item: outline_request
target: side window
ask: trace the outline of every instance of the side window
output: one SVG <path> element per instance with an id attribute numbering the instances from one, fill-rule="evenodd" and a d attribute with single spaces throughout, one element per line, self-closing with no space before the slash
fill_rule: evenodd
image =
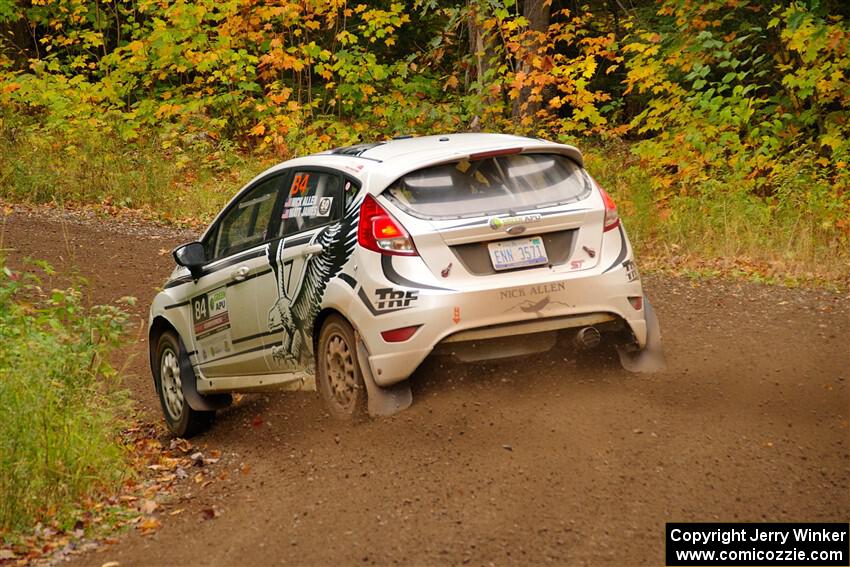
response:
<path id="1" fill-rule="evenodd" d="M 345 200 L 345 206 L 348 207 L 351 203 L 351 202 L 357 194 L 360 188 L 360 186 L 353 183 L 349 180 L 345 180 L 343 190 L 344 188 Z"/>
<path id="2" fill-rule="evenodd" d="M 281 215 L 281 222 L 278 236 L 286 236 L 314 228 L 328 223 L 339 218 L 342 209 L 341 196 L 341 178 L 335 174 L 331 173 L 311 171 L 296 171 L 293 174 L 291 185 L 286 193 L 286 197 Z"/>
<path id="3" fill-rule="evenodd" d="M 262 182 L 245 194 L 226 214 L 221 220 L 215 232 L 212 258 L 216 259 L 234 254 L 260 243 L 271 237 L 268 233 L 280 182 L 282 177 L 276 176 Z"/>

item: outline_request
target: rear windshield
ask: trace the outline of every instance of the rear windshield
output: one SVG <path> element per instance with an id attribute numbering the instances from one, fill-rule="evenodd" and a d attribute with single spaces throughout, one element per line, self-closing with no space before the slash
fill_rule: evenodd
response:
<path id="1" fill-rule="evenodd" d="M 465 160 L 426 168 L 409 173 L 392 184 L 385 193 L 401 208 L 420 218 L 442 219 L 492 215 L 574 202 L 586 198 L 591 190 L 589 177 L 579 165 L 568 157 L 556 154 L 515 154 L 472 161 Z"/>

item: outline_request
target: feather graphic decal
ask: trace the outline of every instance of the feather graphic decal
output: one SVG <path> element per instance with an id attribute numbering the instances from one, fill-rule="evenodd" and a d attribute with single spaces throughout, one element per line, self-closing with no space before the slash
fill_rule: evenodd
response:
<path id="1" fill-rule="evenodd" d="M 301 367 L 313 373 L 313 354 L 311 331 L 329 281 L 339 273 L 352 254 L 357 238 L 357 226 L 362 200 L 352 200 L 346 207 L 342 220 L 319 229 L 308 239 L 304 236 L 281 240 L 269 249 L 269 260 L 276 276 L 278 299 L 268 312 L 269 331 L 283 330 L 282 344 L 273 348 L 272 353 L 274 359 L 279 365 Z M 305 260 L 301 273 L 294 273 L 297 262 L 295 258 L 286 259 L 285 250 L 293 245 L 320 246 L 321 252 L 309 255 Z"/>

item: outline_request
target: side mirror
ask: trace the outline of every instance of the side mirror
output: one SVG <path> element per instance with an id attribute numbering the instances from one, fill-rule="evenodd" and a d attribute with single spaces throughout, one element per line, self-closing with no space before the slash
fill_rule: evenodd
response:
<path id="1" fill-rule="evenodd" d="M 183 266 L 188 268 L 193 278 L 197 280 L 202 276 L 202 267 L 206 261 L 206 253 L 203 245 L 199 242 L 192 242 L 175 248 L 172 253 L 175 261 L 178 265 Z"/>

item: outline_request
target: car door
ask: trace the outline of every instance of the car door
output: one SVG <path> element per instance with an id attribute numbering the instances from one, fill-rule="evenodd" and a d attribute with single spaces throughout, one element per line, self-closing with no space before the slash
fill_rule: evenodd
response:
<path id="1" fill-rule="evenodd" d="M 271 264 L 276 279 L 275 294 L 270 297 L 259 297 L 258 311 L 268 313 L 269 347 L 266 351 L 267 365 L 276 372 L 313 371 L 313 350 L 311 336 L 313 319 L 321 301 L 322 286 L 318 280 L 323 277 L 324 264 L 319 263 L 311 270 L 309 265 L 325 252 L 328 236 L 326 229 L 340 218 L 344 204 L 344 188 L 352 185 L 333 170 L 295 169 L 288 179 L 280 214 L 279 239 L 270 246 Z"/>
<path id="2" fill-rule="evenodd" d="M 211 262 L 204 267 L 204 274 L 196 284 L 197 292 L 191 299 L 194 345 L 202 374 L 208 378 L 270 373 L 263 354 L 266 317 L 256 311 L 256 296 L 266 287 L 273 291 L 276 281 L 269 265 L 268 251 L 270 242 L 275 239 L 278 223 L 274 216 L 284 176 L 274 175 L 259 181 L 249 188 L 227 208 L 205 239 L 204 244 Z"/>

